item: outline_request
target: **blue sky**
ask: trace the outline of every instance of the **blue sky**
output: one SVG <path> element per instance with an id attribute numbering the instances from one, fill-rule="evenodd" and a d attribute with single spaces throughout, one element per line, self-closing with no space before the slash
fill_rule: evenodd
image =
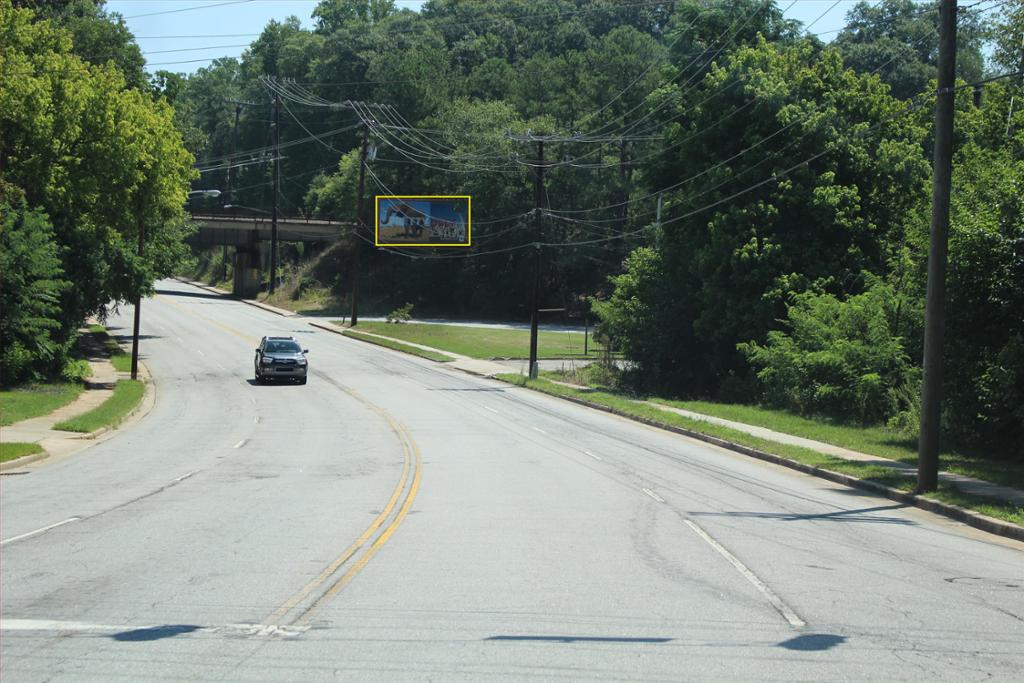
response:
<path id="1" fill-rule="evenodd" d="M 312 0 L 108 0 L 107 9 L 122 14 L 145 54 L 150 72 L 159 69 L 189 73 L 209 64 L 213 58 L 227 56 L 238 57 L 271 19 L 282 20 L 290 15 L 298 17 L 307 28 L 312 26 L 311 13 L 319 2 Z M 798 0 L 790 6 L 791 0 L 779 0 L 779 5 L 787 9 L 786 16 L 808 23 L 817 20 L 811 29 L 813 33 L 827 32 L 820 37 L 829 41 L 843 24 L 846 13 L 857 0 Z M 417 9 L 423 4 L 423 0 L 397 0 L 399 6 Z"/>

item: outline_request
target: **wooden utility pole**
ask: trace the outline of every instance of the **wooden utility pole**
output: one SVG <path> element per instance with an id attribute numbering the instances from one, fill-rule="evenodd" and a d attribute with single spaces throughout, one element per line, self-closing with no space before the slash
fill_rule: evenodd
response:
<path id="1" fill-rule="evenodd" d="M 281 100 L 279 94 L 274 98 L 273 135 L 274 156 L 273 169 L 272 231 L 271 236 L 270 275 L 269 292 L 274 293 L 276 285 L 278 258 L 278 210 L 279 198 L 280 154 L 279 150 L 280 138 L 280 118 Z"/>
<path id="2" fill-rule="evenodd" d="M 360 256 L 362 248 L 358 232 L 364 225 L 363 215 L 364 209 L 365 175 L 368 145 L 368 130 L 364 124 L 360 156 L 360 161 L 357 194 L 356 238 L 354 248 L 352 272 L 352 301 L 350 321 L 350 326 L 355 327 L 358 323 L 358 307 L 360 272 Z"/>
<path id="3" fill-rule="evenodd" d="M 534 213 L 536 237 L 536 252 L 532 302 L 530 337 L 530 351 L 528 373 L 530 378 L 536 379 L 538 375 L 537 358 L 537 352 L 539 293 L 541 277 L 542 259 L 542 249 L 541 244 L 543 233 L 543 218 L 542 211 L 544 191 L 544 140 L 537 140 L 537 164 L 535 168 L 535 200 Z"/>
<path id="4" fill-rule="evenodd" d="M 945 303 L 945 275 L 947 259 L 951 187 L 956 46 L 956 0 L 941 0 L 939 8 L 939 37 L 938 88 L 935 115 L 935 142 L 933 168 L 933 196 L 928 267 L 924 346 L 924 374 L 922 390 L 917 492 L 935 491 L 938 483 L 938 462 L 939 458 Z"/>
<path id="5" fill-rule="evenodd" d="M 140 325 L 141 298 L 141 292 L 136 294 L 134 305 L 133 338 L 132 343 L 131 369 L 130 376 L 132 380 L 136 380 L 138 373 L 139 345 Z M 137 253 L 141 260 L 144 254 L 144 217 L 140 210 L 137 219 L 139 229 Z"/>

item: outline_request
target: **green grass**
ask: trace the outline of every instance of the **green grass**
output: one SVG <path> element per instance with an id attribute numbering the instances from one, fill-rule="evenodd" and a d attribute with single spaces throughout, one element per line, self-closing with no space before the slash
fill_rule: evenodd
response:
<path id="1" fill-rule="evenodd" d="M 450 356 L 419 348 L 377 337 L 350 330 L 346 330 L 342 335 L 407 353 L 431 360 L 441 362 L 449 362 L 455 359 Z"/>
<path id="2" fill-rule="evenodd" d="M 23 420 L 48 414 L 74 401 L 85 388 L 79 383 L 50 383 L 0 391 L 0 425 L 9 425 Z"/>
<path id="3" fill-rule="evenodd" d="M 482 328 L 452 325 L 410 323 L 406 324 L 390 324 L 382 322 L 361 322 L 358 327 L 362 331 L 379 334 L 433 347 L 445 351 L 481 359 L 504 358 L 525 358 L 529 356 L 529 330 Z M 578 333 L 539 331 L 538 336 L 538 358 L 583 358 L 584 334 Z M 588 357 L 597 358 L 602 352 L 600 347 L 590 340 Z"/>
<path id="4" fill-rule="evenodd" d="M 0 462 L 12 460 L 25 456 L 32 455 L 43 451 L 42 447 L 35 443 L 13 442 L 0 442 Z"/>
<path id="5" fill-rule="evenodd" d="M 121 380 L 116 384 L 111 397 L 98 407 L 86 413 L 54 425 L 54 429 L 66 431 L 81 432 L 91 432 L 104 427 L 114 427 L 130 412 L 137 406 L 145 391 L 145 386 L 143 382 L 134 380 Z"/>
<path id="6" fill-rule="evenodd" d="M 528 380 L 521 374 L 502 374 L 496 378 L 510 383 L 557 396 L 570 397 L 605 406 L 622 415 L 642 418 L 657 424 L 679 427 L 726 440 L 815 467 L 845 474 L 911 492 L 916 482 L 914 478 L 884 466 L 848 461 L 802 447 L 765 440 L 734 429 L 690 418 L 636 402 L 622 395 L 600 390 L 579 390 L 553 383 L 545 379 Z M 944 484 L 936 493 L 926 496 L 975 510 L 996 518 L 1024 525 L 1024 508 L 1001 502 L 962 493 Z"/>
<path id="7" fill-rule="evenodd" d="M 103 345 L 104 349 L 108 352 L 111 361 L 117 371 L 122 372 L 130 372 L 131 366 L 131 354 L 123 350 L 113 337 L 111 337 L 103 325 L 93 324 L 89 326 L 89 331 L 96 341 Z"/>
<path id="8" fill-rule="evenodd" d="M 756 406 L 699 401 L 679 401 L 655 398 L 651 401 L 713 416 L 763 427 L 788 434 L 816 440 L 868 454 L 887 458 L 916 466 L 918 457 L 916 439 L 906 437 L 880 426 L 863 426 L 844 424 L 824 419 L 810 419 L 784 411 Z M 1024 489 L 1024 463 L 983 457 L 979 454 L 971 454 L 945 449 L 940 456 L 940 465 L 943 470 L 1008 486 Z"/>

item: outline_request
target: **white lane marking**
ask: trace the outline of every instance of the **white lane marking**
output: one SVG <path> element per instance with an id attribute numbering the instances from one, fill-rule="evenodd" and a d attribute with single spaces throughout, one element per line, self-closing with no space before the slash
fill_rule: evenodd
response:
<path id="1" fill-rule="evenodd" d="M 259 424 L 261 420 L 260 416 L 255 416 L 254 418 L 254 422 L 255 424 Z"/>
<path id="2" fill-rule="evenodd" d="M 227 368 L 220 363 L 216 361 L 215 360 L 215 364 L 222 370 L 227 371 Z"/>
<path id="3" fill-rule="evenodd" d="M 173 480 L 175 483 L 180 482 L 194 475 L 200 471 L 198 469 L 192 471 Z"/>
<path id="4" fill-rule="evenodd" d="M 169 627 L 158 625 L 117 625 L 58 620 L 34 619 L 20 619 L 2 618 L 0 622 L 0 631 L 46 631 L 85 632 L 96 631 L 119 632 L 154 631 Z M 310 626 L 252 624 L 240 623 L 221 626 L 205 626 L 195 627 L 193 632 L 226 632 L 250 636 L 274 636 L 295 637 L 308 630 Z"/>
<path id="5" fill-rule="evenodd" d="M 234 450 L 240 448 L 246 444 L 247 440 L 248 439 L 242 439 L 233 446 Z"/>
<path id="6" fill-rule="evenodd" d="M 106 630 L 121 631 L 122 627 L 104 625 L 81 622 L 33 619 L 5 619 L 0 619 L 0 630 L 11 631 L 36 631 L 49 630 L 72 631 Z"/>
<path id="7" fill-rule="evenodd" d="M 205 357 L 206 355 L 205 353 L 200 350 L 202 349 L 197 348 L 193 349 L 200 354 L 200 355 Z"/>
<path id="8" fill-rule="evenodd" d="M 594 459 L 599 461 L 603 460 L 601 457 L 587 450 L 583 450 L 584 453 L 590 457 Z"/>
<path id="9" fill-rule="evenodd" d="M 545 431 L 537 427 L 533 427 L 531 428 L 538 432 L 543 434 L 547 434 Z"/>
<path id="10" fill-rule="evenodd" d="M 500 411 L 497 410 L 487 406 L 481 406 L 485 409 L 491 412 L 496 414 L 500 414 Z"/>
<path id="11" fill-rule="evenodd" d="M 662 498 L 652 490 L 647 488 L 640 489 L 647 495 L 656 501 L 660 503 L 664 503 L 666 501 Z"/>
<path id="12" fill-rule="evenodd" d="M 696 533 L 726 559 L 753 585 L 765 596 L 768 601 L 792 626 L 797 628 L 805 626 L 806 622 L 799 617 L 789 606 L 736 557 L 698 525 L 689 519 L 682 520 Z"/>
<path id="13" fill-rule="evenodd" d="M 184 344 L 184 342 L 182 338 L 178 336 L 175 337 L 178 342 Z"/>
<path id="14" fill-rule="evenodd" d="M 0 541 L 0 546 L 37 535 L 58 527 L 80 520 L 80 517 L 72 517 L 62 521 L 27 533 L 16 536 Z"/>

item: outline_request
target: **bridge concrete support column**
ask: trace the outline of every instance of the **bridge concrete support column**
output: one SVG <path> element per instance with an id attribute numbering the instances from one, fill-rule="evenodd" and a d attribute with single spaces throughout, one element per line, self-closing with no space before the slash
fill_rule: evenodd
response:
<path id="1" fill-rule="evenodd" d="M 255 235 L 251 235 L 246 245 L 239 245 L 234 256 L 234 269 L 233 290 L 235 295 L 241 298 L 251 298 L 259 294 L 261 287 L 261 255 Z"/>

